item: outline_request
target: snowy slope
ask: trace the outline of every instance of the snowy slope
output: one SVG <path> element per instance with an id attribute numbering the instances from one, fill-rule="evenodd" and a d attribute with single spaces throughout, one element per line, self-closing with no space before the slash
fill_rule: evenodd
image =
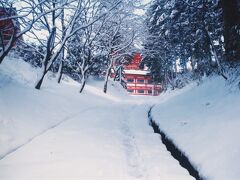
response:
<path id="1" fill-rule="evenodd" d="M 78 95 L 76 86 L 68 86 L 68 93 L 65 93 L 66 87 L 64 86 L 61 88 L 52 80 L 55 87 L 50 86 L 50 80 L 45 84 L 49 84 L 48 89 L 44 86 L 42 91 L 36 91 L 33 87 L 36 80 L 38 72 L 33 69 L 30 65 L 20 60 L 14 59 L 10 59 L 2 64 L 0 68 L 0 111 L 0 158 L 29 141 L 31 141 L 33 137 L 37 136 L 56 125 L 74 116 L 82 110 L 86 109 L 97 105 L 88 103 L 92 98 L 92 101 L 98 102 L 102 99 L 96 99 L 91 96 L 85 98 Z M 75 101 L 74 106 L 71 101 Z M 78 110 L 80 106 L 82 109 Z"/>
<path id="2" fill-rule="evenodd" d="M 197 167 L 202 175 L 208 179 L 213 180 L 239 180 L 240 176 L 240 164 L 240 145 L 239 141 L 240 133 L 240 119 L 239 115 L 240 111 L 240 96 L 239 92 L 230 92 L 229 87 L 225 86 L 225 81 L 219 77 L 215 77 L 210 79 L 205 79 L 201 85 L 189 88 L 185 91 L 182 91 L 179 95 L 169 99 L 163 103 L 156 105 L 152 112 L 153 117 L 160 127 L 186 154 Z"/>
<path id="3" fill-rule="evenodd" d="M 101 179 L 106 180 L 121 180 L 146 179 L 153 180 L 157 179 L 176 180 L 183 180 L 194 179 L 178 163 L 170 154 L 160 140 L 160 136 L 156 135 L 148 124 L 147 112 L 153 101 L 153 98 L 135 97 L 130 97 L 114 83 L 110 83 L 109 88 L 110 95 L 106 95 L 102 93 L 102 88 L 99 82 L 90 82 L 83 94 L 79 94 L 79 84 L 68 78 L 60 85 L 56 84 L 56 79 L 50 75 L 44 83 L 43 88 L 39 91 L 33 88 L 39 71 L 31 67 L 26 63 L 18 59 L 9 59 L 4 61 L 0 66 L 0 165 L 0 180 L 35 180 L 39 179 L 44 180 L 74 180 L 78 179 L 91 180 Z"/>

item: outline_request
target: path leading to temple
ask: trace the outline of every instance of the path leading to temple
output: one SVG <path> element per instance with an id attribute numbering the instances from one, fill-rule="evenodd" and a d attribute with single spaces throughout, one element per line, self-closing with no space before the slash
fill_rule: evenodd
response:
<path id="1" fill-rule="evenodd" d="M 156 133 L 155 135 L 148 123 L 147 116 L 147 111 L 150 106 L 142 105 L 116 104 L 90 108 L 41 134 L 4 158 L 0 162 L 0 178 L 6 180 L 22 180 L 39 179 L 43 180 L 66 179 L 103 179 L 107 180 L 114 179 L 144 179 L 155 180 L 153 179 L 184 180 L 193 179 L 186 170 L 182 168 L 161 143 L 160 138 Z"/>

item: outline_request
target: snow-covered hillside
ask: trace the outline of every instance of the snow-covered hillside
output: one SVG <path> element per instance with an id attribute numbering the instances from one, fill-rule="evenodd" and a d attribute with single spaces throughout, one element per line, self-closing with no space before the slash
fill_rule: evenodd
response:
<path id="1" fill-rule="evenodd" d="M 61 85 L 56 84 L 54 79 L 49 79 L 41 91 L 37 91 L 33 88 L 39 71 L 34 69 L 29 65 L 21 60 L 11 59 L 3 63 L 0 68 L 0 79 L 1 85 L 0 92 L 0 124 L 1 122 L 0 130 L 1 134 L 0 135 L 0 157 L 2 157 L 31 140 L 34 137 L 43 133 L 48 129 L 74 116 L 82 110 L 97 106 L 94 104 L 103 102 L 101 98 L 96 99 L 94 96 L 82 97 L 77 93 L 78 88 L 77 83 L 69 79 L 69 81 L 64 81 L 65 84 Z M 96 103 L 88 103 L 90 101 L 94 102 Z M 68 84 L 66 88 L 66 84 Z"/>
<path id="2" fill-rule="evenodd" d="M 204 177 L 210 180 L 238 180 L 240 177 L 240 164 L 240 145 L 239 141 L 240 133 L 240 95 L 238 91 L 234 91 L 230 92 L 229 88 L 221 77 L 214 77 L 216 78 L 205 79 L 201 85 L 190 88 L 186 88 L 186 90 L 173 98 L 165 102 L 155 106 L 152 111 L 153 119 L 158 123 L 160 127 L 186 154 L 192 160 Z"/>
<path id="3" fill-rule="evenodd" d="M 100 179 L 105 180 L 123 180 L 144 179 L 153 180 L 157 179 L 170 180 L 183 180 L 194 179 L 171 155 L 162 143 L 159 135 L 154 133 L 149 123 L 148 112 L 151 106 L 155 104 L 152 110 L 152 116 L 162 129 L 186 154 L 202 175 L 210 180 L 239 180 L 240 143 L 238 143 L 239 129 L 240 96 L 238 92 L 230 92 L 224 81 L 219 78 L 206 79 L 198 86 L 194 83 L 183 89 L 162 94 L 158 97 L 129 96 L 118 84 L 110 81 L 108 95 L 102 92 L 103 82 L 92 79 L 88 82 L 83 94 L 78 93 L 80 85 L 66 76 L 63 82 L 59 85 L 53 75 L 49 74 L 40 91 L 33 88 L 37 78 L 39 70 L 33 68 L 28 64 L 19 59 L 8 58 L 0 67 L 0 180 L 33 180 L 37 179 L 46 180 L 73 180 L 77 179 L 92 180 Z"/>

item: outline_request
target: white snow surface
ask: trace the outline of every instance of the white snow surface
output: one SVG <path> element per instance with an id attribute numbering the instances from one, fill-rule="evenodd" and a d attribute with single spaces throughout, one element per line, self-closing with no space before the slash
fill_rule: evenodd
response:
<path id="1" fill-rule="evenodd" d="M 146 75 L 150 73 L 150 71 L 146 70 L 124 70 L 124 73 L 127 74 L 141 75 Z"/>
<path id="2" fill-rule="evenodd" d="M 240 133 L 240 95 L 238 90 L 229 89 L 222 77 L 215 77 L 213 78 L 207 78 L 198 86 L 193 86 L 178 94 L 177 96 L 155 106 L 152 111 L 152 115 L 154 120 L 167 135 L 190 159 L 202 175 L 204 177 L 208 180 L 240 180 L 240 145 L 239 141 Z"/>
<path id="3" fill-rule="evenodd" d="M 230 92 L 224 81 L 219 78 L 206 79 L 198 86 L 194 83 L 180 90 L 164 93 L 157 97 L 130 96 L 115 82 L 109 81 L 108 95 L 102 92 L 103 86 L 103 81 L 90 79 L 83 93 L 79 93 L 80 84 L 65 76 L 62 84 L 57 84 L 53 74 L 48 74 L 41 90 L 35 90 L 34 85 L 40 72 L 39 68 L 35 69 L 20 59 L 8 58 L 0 66 L 0 180 L 7 180 L 95 180 L 99 179 L 106 180 L 132 180 L 136 179 L 153 180 L 189 180 L 194 178 L 189 175 L 170 154 L 161 142 L 159 135 L 154 133 L 148 122 L 147 113 L 151 106 L 155 104 L 152 113 L 154 119 L 164 131 L 186 154 L 203 176 L 210 180 L 237 180 L 240 176 L 240 145 L 238 141 L 240 122 L 239 124 L 240 99 L 239 92 Z"/>
<path id="4" fill-rule="evenodd" d="M 91 80 L 88 84 L 83 94 L 78 93 L 80 85 L 69 78 L 66 77 L 62 84 L 58 85 L 53 75 L 49 74 L 40 91 L 33 88 L 38 76 L 39 70 L 34 69 L 28 64 L 19 59 L 9 58 L 0 65 L 0 180 L 77 180 L 81 179 L 88 180 L 128 180 L 141 179 L 156 180 L 160 179 L 177 180 L 187 180 L 194 179 L 178 163 L 170 154 L 160 140 L 160 136 L 154 133 L 148 123 L 147 112 L 153 99 L 149 97 L 131 97 L 118 85 L 112 82 L 109 83 L 109 94 L 102 93 L 103 82 Z M 146 100 L 152 101 L 145 104 Z"/>

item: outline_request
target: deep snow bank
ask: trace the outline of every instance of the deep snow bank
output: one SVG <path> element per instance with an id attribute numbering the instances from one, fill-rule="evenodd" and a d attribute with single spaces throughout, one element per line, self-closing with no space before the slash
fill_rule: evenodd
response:
<path id="1" fill-rule="evenodd" d="M 240 164 L 240 145 L 239 141 L 240 133 L 240 96 L 239 92 L 230 92 L 228 87 L 225 85 L 225 81 L 219 77 L 215 77 L 210 79 L 205 79 L 201 85 L 190 88 L 176 96 L 154 107 L 152 113 L 153 118 L 159 125 L 162 130 L 178 145 L 181 150 L 185 151 L 187 155 L 195 164 L 204 177 L 206 177 L 212 180 L 238 180 L 240 176 Z"/>

